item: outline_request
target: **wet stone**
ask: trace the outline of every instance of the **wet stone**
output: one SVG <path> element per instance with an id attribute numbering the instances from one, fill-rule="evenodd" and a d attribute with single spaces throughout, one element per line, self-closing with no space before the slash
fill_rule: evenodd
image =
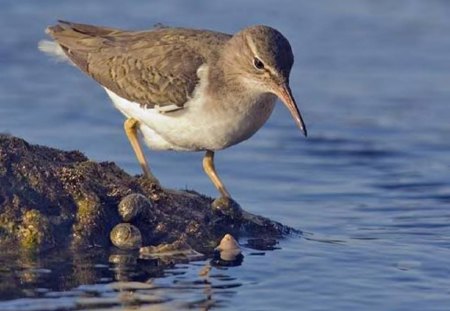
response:
<path id="1" fill-rule="evenodd" d="M 141 248 L 142 244 L 142 236 L 140 230 L 136 227 L 128 223 L 120 223 L 114 227 L 111 231 L 110 236 L 111 241 L 114 245 L 120 249 L 128 250 Z"/>
<path id="2" fill-rule="evenodd" d="M 124 197 L 120 202 L 118 206 L 118 211 L 120 215 L 124 221 L 128 222 L 134 219 L 138 216 L 142 214 L 146 210 L 150 210 L 152 207 L 152 202 L 148 198 L 141 194 L 137 193 L 133 193 Z"/>
<path id="3" fill-rule="evenodd" d="M 216 265 L 227 266 L 233 266 L 242 264 L 243 257 L 240 246 L 233 236 L 227 233 L 222 239 L 219 244 L 215 249 L 215 251 L 213 255 L 213 259 L 212 263 Z"/>
<path id="4" fill-rule="evenodd" d="M 221 252 L 239 252 L 240 254 L 240 247 L 238 243 L 234 237 L 230 234 L 225 234 L 225 235 L 220 242 L 216 249 L 217 250 Z"/>

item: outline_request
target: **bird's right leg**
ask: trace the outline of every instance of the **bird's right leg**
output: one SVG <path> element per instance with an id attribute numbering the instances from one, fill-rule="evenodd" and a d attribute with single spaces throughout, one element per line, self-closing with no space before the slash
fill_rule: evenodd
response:
<path id="1" fill-rule="evenodd" d="M 150 179 L 152 183 L 159 185 L 159 181 L 152 173 L 145 157 L 138 139 L 137 132 L 137 128 L 139 124 L 137 120 L 132 118 L 128 118 L 124 123 L 125 132 L 129 140 L 134 151 L 138 161 L 143 171 L 145 176 Z"/>
<path id="2" fill-rule="evenodd" d="M 214 163 L 214 151 L 207 150 L 203 159 L 203 166 L 204 170 L 216 188 L 222 196 L 214 201 L 213 206 L 218 208 L 222 207 L 229 208 L 231 203 L 231 196 L 220 179 L 216 171 Z"/>

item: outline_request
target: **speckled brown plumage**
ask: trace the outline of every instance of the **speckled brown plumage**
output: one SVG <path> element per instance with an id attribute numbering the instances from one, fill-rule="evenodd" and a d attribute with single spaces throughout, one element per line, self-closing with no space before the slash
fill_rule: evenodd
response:
<path id="1" fill-rule="evenodd" d="M 61 21 L 58 25 L 48 27 L 48 32 L 61 47 L 72 62 L 102 85 L 125 99 L 136 102 L 149 108 L 156 106 L 176 105 L 181 108 L 191 96 L 198 82 L 197 69 L 207 60 L 216 60 L 219 49 L 231 36 L 227 34 L 209 31 L 178 28 L 158 28 L 148 31 L 127 31 L 110 28 L 65 22 Z"/>
<path id="2" fill-rule="evenodd" d="M 307 131 L 289 85 L 289 76 L 294 60 L 294 56 L 288 40 L 277 30 L 269 26 L 257 25 L 244 28 L 232 36 L 214 31 L 164 27 L 146 31 L 125 31 L 116 29 L 65 22 L 48 28 L 48 32 L 56 42 L 41 42 L 39 48 L 48 54 L 69 60 L 103 86 L 117 109 L 125 115 L 124 129 L 144 173 L 151 182 L 158 186 L 158 181 L 151 171 L 138 139 L 138 129 L 149 148 L 158 150 L 205 151 L 202 167 L 222 196 L 215 203 L 215 207 L 230 207 L 231 197 L 217 173 L 214 164 L 214 152 L 224 149 L 248 139 L 261 128 L 270 116 L 275 105 L 276 97 L 280 98 L 289 110 L 299 128 L 306 135 Z"/>

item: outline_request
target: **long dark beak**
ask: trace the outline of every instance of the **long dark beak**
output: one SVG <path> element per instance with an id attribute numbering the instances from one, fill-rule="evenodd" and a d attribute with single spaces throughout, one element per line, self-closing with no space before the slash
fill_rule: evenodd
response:
<path id="1" fill-rule="evenodd" d="M 277 85 L 274 89 L 274 93 L 279 97 L 288 109 L 300 129 L 303 133 L 306 138 L 307 135 L 307 130 L 304 122 L 300 112 L 296 103 L 292 95 L 292 93 L 288 84 L 280 84 L 282 85 Z"/>

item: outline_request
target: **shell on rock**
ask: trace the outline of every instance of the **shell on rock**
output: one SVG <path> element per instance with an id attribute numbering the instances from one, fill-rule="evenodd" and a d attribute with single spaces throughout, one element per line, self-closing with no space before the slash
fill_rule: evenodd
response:
<path id="1" fill-rule="evenodd" d="M 120 223 L 113 228 L 110 233 L 110 239 L 113 244 L 118 248 L 128 250 L 141 248 L 142 244 L 142 236 L 140 230 L 136 227 L 128 223 Z"/>
<path id="2" fill-rule="evenodd" d="M 141 194 L 137 193 L 133 193 L 124 197 L 120 202 L 118 206 L 118 211 L 124 221 L 128 222 L 134 219 L 138 216 L 144 211 L 152 208 L 152 202 L 148 198 Z"/>

